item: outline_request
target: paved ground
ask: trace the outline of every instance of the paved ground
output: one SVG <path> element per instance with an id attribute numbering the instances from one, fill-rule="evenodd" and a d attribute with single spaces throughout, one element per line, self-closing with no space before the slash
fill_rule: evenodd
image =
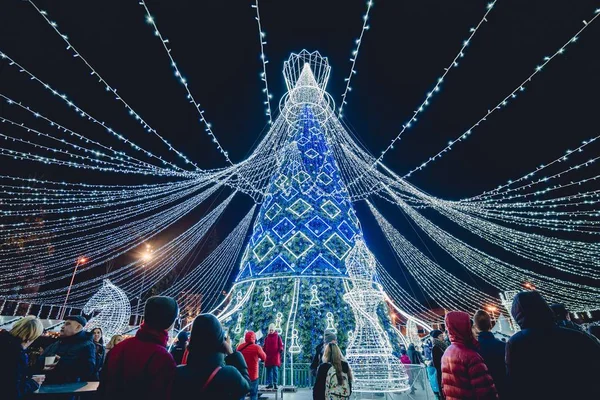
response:
<path id="1" fill-rule="evenodd" d="M 428 386 L 426 391 L 421 390 L 420 387 L 412 395 L 408 392 L 397 394 L 388 394 L 387 396 L 379 395 L 379 396 L 368 394 L 355 394 L 352 398 L 359 399 L 371 399 L 375 400 L 379 399 L 382 400 L 386 399 L 403 400 L 432 400 L 436 399 Z M 297 393 L 283 392 L 283 400 L 312 400 L 312 389 L 299 389 Z M 274 399 L 274 394 L 265 394 L 260 399 L 264 400 L 269 399 Z"/>

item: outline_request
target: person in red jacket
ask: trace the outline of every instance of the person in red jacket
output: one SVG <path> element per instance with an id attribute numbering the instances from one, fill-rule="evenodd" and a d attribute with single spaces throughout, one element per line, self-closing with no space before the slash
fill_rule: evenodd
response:
<path id="1" fill-rule="evenodd" d="M 266 355 L 265 365 L 267 372 L 266 382 L 267 384 L 267 388 L 277 388 L 278 378 L 278 369 L 281 364 L 281 354 L 283 351 L 283 343 L 275 328 L 275 324 L 270 324 L 268 334 L 265 340 L 263 348 Z"/>
<path id="2" fill-rule="evenodd" d="M 133 338 L 126 339 L 115 346 L 108 355 L 105 366 L 102 370 L 98 392 L 101 398 L 113 400 L 129 400 L 134 399 L 155 400 L 170 400 L 172 388 L 176 367 L 176 363 L 167 349 L 168 333 L 179 313 L 177 302 L 173 298 L 164 296 L 153 296 L 146 301 L 144 315 L 144 321 Z"/>
<path id="3" fill-rule="evenodd" d="M 476 351 L 478 344 L 472 333 L 470 316 L 465 312 L 453 311 L 446 315 L 445 322 L 450 338 L 451 344 L 442 356 L 442 383 L 444 395 L 447 400 L 484 399 L 497 399 L 497 394 L 494 383 L 482 358 Z"/>
<path id="4" fill-rule="evenodd" d="M 258 388 L 259 366 L 259 360 L 266 361 L 266 354 L 260 346 L 256 344 L 256 335 L 252 330 L 245 333 L 245 343 L 240 344 L 237 349 L 237 351 L 241 352 L 245 360 L 248 367 L 248 372 L 250 379 L 250 400 L 258 400 Z"/>

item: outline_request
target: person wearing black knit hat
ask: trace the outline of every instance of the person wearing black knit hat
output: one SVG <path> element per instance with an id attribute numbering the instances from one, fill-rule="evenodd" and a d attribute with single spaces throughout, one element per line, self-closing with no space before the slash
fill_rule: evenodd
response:
<path id="1" fill-rule="evenodd" d="M 172 356 L 167 349 L 167 345 L 169 337 L 168 332 L 172 327 L 179 313 L 179 308 L 177 303 L 173 298 L 164 296 L 153 296 L 146 301 L 144 315 L 144 321 L 139 328 L 134 338 L 127 339 L 113 348 L 107 356 L 105 367 L 101 370 L 100 385 L 97 391 L 101 398 L 114 400 L 127 399 L 170 399 L 176 364 Z"/>
<path id="2" fill-rule="evenodd" d="M 230 339 L 226 334 L 218 319 L 213 314 L 201 314 L 194 321 L 188 349 L 189 353 L 187 360 L 187 365 L 182 365 L 177 368 L 173 388 L 172 399 L 188 398 L 191 387 L 198 387 L 201 393 L 198 398 L 229 400 L 237 400 L 244 397 L 250 390 L 250 379 L 247 366 L 242 354 L 232 350 Z"/>
<path id="3" fill-rule="evenodd" d="M 98 380 L 96 364 L 96 347 L 93 342 L 93 335 L 89 332 L 84 331 L 84 327 L 88 322 L 83 316 L 77 315 L 70 315 L 65 318 L 60 330 L 60 335 L 59 340 L 47 347 L 40 356 L 36 365 L 36 369 L 41 373 L 46 374 L 46 383 L 53 383 L 53 384 L 95 380 Z M 45 365 L 46 358 L 52 358 L 55 362 L 49 365 Z"/>
<path id="4" fill-rule="evenodd" d="M 440 330 L 432 330 L 430 333 L 431 338 L 433 339 L 432 358 L 432 363 L 436 371 L 436 376 L 439 390 L 440 398 L 444 398 L 442 388 L 442 373 L 441 364 L 442 357 L 447 347 L 447 344 L 444 340 L 444 333 Z"/>

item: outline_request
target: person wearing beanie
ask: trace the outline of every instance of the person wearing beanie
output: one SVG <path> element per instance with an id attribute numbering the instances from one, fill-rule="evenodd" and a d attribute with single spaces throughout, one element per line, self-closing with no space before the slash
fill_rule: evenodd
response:
<path id="1" fill-rule="evenodd" d="M 146 301 L 144 313 L 144 321 L 136 333 L 135 337 L 125 340 L 111 350 L 107 356 L 105 365 L 101 372 L 100 381 L 98 392 L 100 398 L 114 400 L 145 399 L 167 400 L 171 399 L 172 385 L 176 367 L 176 363 L 167 349 L 167 345 L 169 337 L 168 333 L 179 314 L 179 309 L 177 303 L 173 298 L 164 296 L 153 296 Z"/>
<path id="2" fill-rule="evenodd" d="M 194 398 L 203 399 L 238 400 L 245 396 L 250 390 L 250 378 L 245 360 L 241 353 L 232 349 L 230 339 L 226 334 L 218 319 L 213 314 L 201 314 L 193 322 L 188 351 L 187 364 L 177 367 L 173 386 L 172 399 L 183 399 L 190 398 L 190 392 L 194 391 Z"/>
<path id="3" fill-rule="evenodd" d="M 245 342 L 240 344 L 237 348 L 237 351 L 241 352 L 248 367 L 248 372 L 250 380 L 250 400 L 258 400 L 258 389 L 259 367 L 259 360 L 266 361 L 266 355 L 262 348 L 256 344 L 256 334 L 252 331 L 247 331 L 244 337 Z"/>
<path id="4" fill-rule="evenodd" d="M 180 331 L 177 336 L 177 340 L 171 349 L 170 352 L 174 359 L 177 365 L 182 365 L 183 357 L 187 349 L 187 345 L 189 340 L 189 331 Z"/>
<path id="5" fill-rule="evenodd" d="M 316 378 L 317 374 L 318 367 L 322 364 L 322 359 L 326 345 L 330 343 L 337 343 L 337 337 L 336 333 L 330 330 L 325 330 L 323 337 L 323 341 L 316 346 L 315 350 L 310 367 L 311 373 L 314 378 Z"/>
<path id="6" fill-rule="evenodd" d="M 494 382 L 482 357 L 477 351 L 479 348 L 478 343 L 473 334 L 470 317 L 467 313 L 460 311 L 453 311 L 446 314 L 445 323 L 450 338 L 451 344 L 444 353 L 442 360 L 442 388 L 445 398 L 449 400 L 474 399 L 498 399 Z"/>
<path id="7" fill-rule="evenodd" d="M 96 362 L 96 347 L 93 341 L 93 333 L 84 331 L 87 321 L 83 316 L 77 315 L 73 315 L 65 317 L 65 321 L 61 327 L 59 339 L 45 349 L 43 353 L 39 356 L 36 366 L 36 370 L 41 374 L 46 374 L 46 383 L 57 384 L 75 382 L 98 381 Z M 45 365 L 45 361 L 46 357 L 54 357 L 54 364 L 49 365 Z"/>
<path id="8" fill-rule="evenodd" d="M 558 326 L 553 312 L 539 292 L 535 291 L 520 292 L 514 297 L 510 313 L 522 329 L 509 338 L 506 347 L 505 361 L 506 361 L 509 392 L 508 398 L 512 400 L 531 399 L 600 399 L 600 385 L 594 383 L 597 379 L 597 368 L 592 367 L 600 358 L 600 344 L 589 336 L 576 330 Z M 557 355 L 557 350 L 567 345 L 581 355 L 581 365 L 574 363 L 565 366 Z M 574 381 L 581 384 L 572 384 Z"/>

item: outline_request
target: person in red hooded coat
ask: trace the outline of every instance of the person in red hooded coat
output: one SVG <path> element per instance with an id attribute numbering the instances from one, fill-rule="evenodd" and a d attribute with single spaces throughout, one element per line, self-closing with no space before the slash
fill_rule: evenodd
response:
<path id="1" fill-rule="evenodd" d="M 478 344 L 473 335 L 470 318 L 467 313 L 454 311 L 447 314 L 445 320 L 446 327 L 450 338 L 451 344 L 444 353 L 442 359 L 442 383 L 444 395 L 447 400 L 484 399 L 497 399 L 497 394 L 495 386 L 482 357 L 476 351 Z"/>
<path id="2" fill-rule="evenodd" d="M 252 330 L 245 333 L 245 343 L 239 345 L 237 349 L 243 356 L 246 362 L 250 379 L 250 400 L 258 400 L 259 360 L 266 361 L 266 354 L 260 346 L 256 344 L 256 335 Z"/>
<path id="3" fill-rule="evenodd" d="M 266 379 L 267 383 L 267 388 L 277 388 L 278 378 L 278 370 L 281 363 L 281 354 L 283 351 L 283 343 L 275 328 L 275 324 L 269 324 L 269 332 L 265 340 L 263 348 L 266 355 L 265 366 L 267 370 L 267 375 Z"/>

